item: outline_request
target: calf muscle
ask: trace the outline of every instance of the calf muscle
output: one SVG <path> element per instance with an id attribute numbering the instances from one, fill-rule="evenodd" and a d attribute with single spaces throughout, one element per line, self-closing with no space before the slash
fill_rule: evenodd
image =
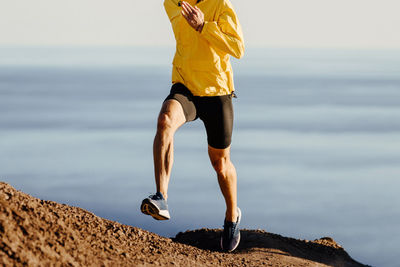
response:
<path id="1" fill-rule="evenodd" d="M 169 181 L 173 162 L 173 142 L 174 134 L 179 127 L 185 123 L 185 117 L 180 103 L 175 100 L 169 100 L 164 102 L 159 115 L 157 125 L 157 130 L 153 145 L 153 151 L 154 169 L 157 192 L 161 192 L 167 200 L 168 185 Z"/>

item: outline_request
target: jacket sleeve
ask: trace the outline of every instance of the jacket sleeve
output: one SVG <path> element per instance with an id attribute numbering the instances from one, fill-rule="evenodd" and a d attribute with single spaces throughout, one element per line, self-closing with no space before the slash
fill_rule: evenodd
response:
<path id="1" fill-rule="evenodd" d="M 244 46 L 243 35 L 240 23 L 231 3 L 227 0 L 224 1 L 224 6 L 221 13 L 216 21 L 206 21 L 202 30 L 201 35 L 213 46 L 237 58 L 241 58 L 244 54 Z"/>
<path id="2" fill-rule="evenodd" d="M 179 1 L 177 0 L 164 0 L 164 7 L 167 14 L 171 23 L 177 18 L 181 15 L 181 7 L 177 5 Z"/>

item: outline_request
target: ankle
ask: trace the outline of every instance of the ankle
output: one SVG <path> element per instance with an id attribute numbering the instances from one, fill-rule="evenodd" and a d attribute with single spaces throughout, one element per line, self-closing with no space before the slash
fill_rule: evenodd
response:
<path id="1" fill-rule="evenodd" d="M 168 196 L 166 192 L 164 191 L 159 191 L 159 193 L 161 193 L 164 199 L 167 200 Z"/>
<path id="2" fill-rule="evenodd" d="M 227 211 L 226 212 L 226 213 L 225 217 L 226 221 L 232 222 L 236 222 L 238 217 L 238 214 L 236 208 L 235 210 L 231 212 Z"/>

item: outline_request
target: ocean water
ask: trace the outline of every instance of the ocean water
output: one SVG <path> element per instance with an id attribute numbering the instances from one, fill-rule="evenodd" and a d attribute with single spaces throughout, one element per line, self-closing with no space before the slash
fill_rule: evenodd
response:
<path id="1" fill-rule="evenodd" d="M 358 261 L 374 266 L 397 266 L 400 216 L 400 195 L 400 51 L 359 50 L 250 48 L 243 60 L 233 60 L 238 99 L 234 99 L 235 121 L 232 149 L 232 159 L 238 171 L 239 204 L 243 212 L 242 227 L 260 229 L 292 237 L 312 240 L 330 235 Z M 206 135 L 200 120 L 184 125 L 175 135 L 175 159 L 169 191 L 169 203 L 172 219 L 167 222 L 159 222 L 141 214 L 139 208 L 142 199 L 154 191 L 152 146 L 157 116 L 162 102 L 170 88 L 170 64 L 174 50 L 167 47 L 0 47 L 0 179 L 33 196 L 81 207 L 102 217 L 149 230 L 165 236 L 173 236 L 180 231 L 205 227 L 221 228 L 224 220 L 224 202 L 207 155 Z"/>

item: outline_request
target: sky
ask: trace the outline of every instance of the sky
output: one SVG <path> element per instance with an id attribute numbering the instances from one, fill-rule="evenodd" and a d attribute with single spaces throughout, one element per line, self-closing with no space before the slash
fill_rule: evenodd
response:
<path id="1" fill-rule="evenodd" d="M 163 0 L 120 0 L 116 1 L 102 0 L 0 0 L 0 45 L 106 45 L 140 46 L 157 45 L 175 45 L 171 28 L 163 7 Z M 246 46 L 338 48 L 389 48 L 400 49 L 400 1 L 396 0 L 231 0 L 237 12 L 243 28 Z"/>

